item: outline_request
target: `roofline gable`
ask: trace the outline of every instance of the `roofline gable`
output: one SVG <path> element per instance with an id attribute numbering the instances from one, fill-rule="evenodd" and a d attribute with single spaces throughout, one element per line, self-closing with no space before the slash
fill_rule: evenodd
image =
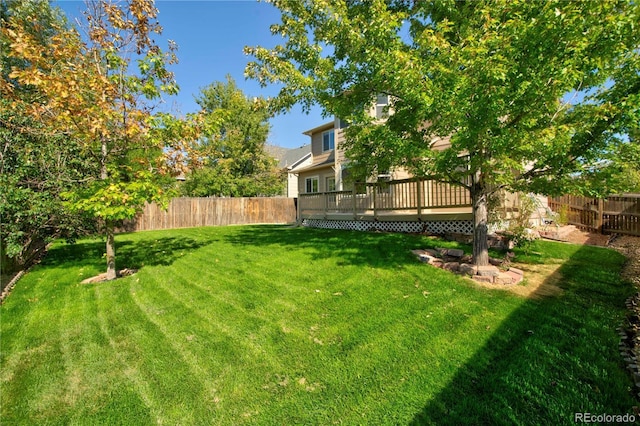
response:
<path id="1" fill-rule="evenodd" d="M 310 136 L 315 133 L 319 132 L 320 131 L 333 129 L 335 126 L 335 120 L 333 120 L 333 121 L 325 123 L 321 125 L 311 129 L 303 132 L 303 134 Z"/>

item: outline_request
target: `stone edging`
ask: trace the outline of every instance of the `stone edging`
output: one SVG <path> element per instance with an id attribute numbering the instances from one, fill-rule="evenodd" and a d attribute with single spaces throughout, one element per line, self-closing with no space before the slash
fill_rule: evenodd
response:
<path id="1" fill-rule="evenodd" d="M 524 272 L 517 268 L 510 267 L 505 271 L 500 270 L 496 265 L 502 264 L 502 261 L 495 259 L 490 259 L 491 265 L 483 266 L 472 265 L 470 256 L 465 256 L 463 251 L 458 249 L 451 249 L 439 248 L 437 249 L 420 249 L 412 251 L 421 261 L 435 267 L 449 271 L 460 275 L 464 275 L 469 277 L 475 281 L 484 283 L 508 285 L 520 283 L 523 280 Z"/>
<path id="2" fill-rule="evenodd" d="M 1 294 L 0 295 L 0 303 L 1 305 L 8 296 L 13 288 L 23 275 L 25 274 L 26 270 L 20 270 L 10 281 L 4 288 Z"/>

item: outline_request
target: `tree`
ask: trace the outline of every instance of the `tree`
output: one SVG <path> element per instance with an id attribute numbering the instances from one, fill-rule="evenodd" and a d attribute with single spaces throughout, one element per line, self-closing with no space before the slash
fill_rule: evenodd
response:
<path id="1" fill-rule="evenodd" d="M 162 30 L 156 20 L 157 10 L 150 1 L 132 0 L 122 3 L 100 0 L 87 2 L 85 36 L 61 22 L 51 22 L 51 30 L 43 34 L 29 30 L 38 27 L 42 9 L 48 7 L 46 1 L 38 2 L 24 14 L 9 16 L 3 24 L 2 33 L 8 56 L 14 63 L 9 74 L 0 80 L 0 93 L 7 101 L 7 127 L 31 134 L 40 132 L 42 144 L 71 143 L 77 144 L 79 154 L 96 165 L 94 173 L 80 181 L 64 194 L 67 210 L 81 212 L 101 221 L 106 235 L 107 279 L 116 278 L 114 229 L 119 220 L 133 217 L 148 200 L 165 201 L 168 172 L 163 150 L 165 145 L 159 136 L 170 126 L 168 117 L 153 117 L 153 107 L 163 93 L 175 94 L 178 88 L 167 66 L 175 62 L 174 46 L 170 45 L 168 53 L 163 53 L 152 38 Z M 27 88 L 31 96 L 18 96 L 18 87 Z M 36 126 L 15 119 L 26 115 Z"/>
<path id="2" fill-rule="evenodd" d="M 429 1 L 375 0 L 368 2 L 328 0 L 311 2 L 276 0 L 272 2 L 281 10 L 282 22 L 270 28 L 286 41 L 272 49 L 253 47 L 245 50 L 257 59 L 249 64 L 245 73 L 264 84 L 275 82 L 284 84 L 274 105 L 282 111 L 299 101 L 306 108 L 317 102 L 327 114 L 336 115 L 350 123 L 345 148 L 352 165 L 368 172 L 402 166 L 415 174 L 467 187 L 473 200 L 474 230 L 474 263 L 487 265 L 487 201 L 497 190 L 532 190 L 546 194 L 560 193 L 582 184 L 580 177 L 603 176 L 622 164 L 615 154 L 623 151 L 635 157 L 637 151 L 625 134 L 637 128 L 639 120 L 638 71 L 640 4 L 626 1 L 598 2 Z M 390 117 L 385 123 L 375 122 L 365 111 L 379 93 L 391 96 Z M 439 151 L 431 150 L 433 141 L 450 137 L 451 148 Z"/>
<path id="3" fill-rule="evenodd" d="M 22 110 L 12 107 L 10 100 L 4 97 L 0 101 L 0 219 L 2 267 L 3 274 L 25 267 L 33 261 L 52 238 L 61 237 L 72 239 L 86 232 L 95 231 L 94 223 L 77 214 L 67 212 L 60 198 L 61 193 L 70 190 L 75 183 L 95 172 L 95 165 L 83 158 L 78 145 L 64 136 L 57 136 L 49 143 L 44 140 L 42 128 Z M 51 22 L 64 23 L 64 17 L 46 3 L 7 1 L 0 4 L 0 21 L 3 25 L 9 18 L 18 19 L 37 11 L 38 20 L 28 22 L 25 28 L 32 36 L 41 38 L 43 45 L 55 32 Z M 26 64 L 18 59 L 7 56 L 4 52 L 8 51 L 8 40 L 0 34 L 0 72 L 3 80 L 7 81 L 12 68 L 23 68 Z M 29 102 L 33 94 L 29 87 L 14 83 L 13 96 Z M 28 128 L 32 132 L 22 132 Z"/>
<path id="4" fill-rule="evenodd" d="M 204 134 L 199 149 L 198 159 L 200 164 L 194 165 L 182 187 L 182 192 L 188 196 L 229 196 L 233 197 L 252 196 L 264 196 L 281 194 L 284 188 L 284 176 L 276 167 L 276 162 L 264 149 L 270 126 L 268 121 L 270 117 L 267 102 L 261 98 L 250 98 L 246 96 L 231 77 L 227 76 L 227 82 L 215 82 L 202 89 L 200 96 L 196 99 L 204 114 L 204 122 L 213 121 L 212 131 Z"/>

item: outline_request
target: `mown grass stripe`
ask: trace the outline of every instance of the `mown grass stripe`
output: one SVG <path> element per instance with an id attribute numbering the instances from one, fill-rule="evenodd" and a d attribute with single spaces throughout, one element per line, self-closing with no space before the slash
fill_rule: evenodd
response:
<path id="1" fill-rule="evenodd" d="M 114 291 L 99 291 L 100 306 L 104 308 L 100 313 L 103 332 L 108 335 L 113 349 L 123 367 L 123 374 L 131 381 L 157 423 L 172 423 L 212 417 L 210 410 L 198 402 L 201 398 L 192 398 L 191 395 L 201 395 L 204 391 L 199 381 L 186 366 L 178 362 L 179 356 L 172 348 L 167 336 L 151 322 L 136 304 L 130 293 L 127 279 L 114 286 Z"/>
<path id="2" fill-rule="evenodd" d="M 1 411 L 3 421 L 21 424 L 154 424 L 437 424 L 443 419 L 458 424 L 532 423 L 539 424 L 566 424 L 575 410 L 626 412 L 634 403 L 626 388 L 631 383 L 617 362 L 615 329 L 624 314 L 623 303 L 633 287 L 614 281 L 621 264 L 619 256 L 611 251 L 535 242 L 527 252 L 517 251 L 518 262 L 558 264 L 563 294 L 534 301 L 477 287 L 468 281 L 418 263 L 409 249 L 460 245 L 417 236 L 252 226 L 144 232 L 117 236 L 119 267 L 140 267 L 136 275 L 108 283 L 83 286 L 78 281 L 102 267 L 102 241 L 86 240 L 73 247 L 57 243 L 47 260 L 23 279 L 2 308 Z"/>

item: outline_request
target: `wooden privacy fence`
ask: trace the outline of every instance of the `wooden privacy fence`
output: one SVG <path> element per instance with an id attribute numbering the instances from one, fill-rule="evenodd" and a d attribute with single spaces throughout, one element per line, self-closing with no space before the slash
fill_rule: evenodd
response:
<path id="1" fill-rule="evenodd" d="M 567 195 L 548 199 L 548 203 L 550 208 L 570 224 L 574 225 L 582 229 L 604 233 L 615 233 L 640 236 L 640 194 L 624 194 L 601 199 Z"/>
<path id="2" fill-rule="evenodd" d="M 401 213 L 414 215 L 418 218 L 432 209 L 441 209 L 467 207 L 471 207 L 471 200 L 469 192 L 463 187 L 428 180 L 412 179 L 394 181 L 356 184 L 353 190 L 316 193 L 300 194 L 298 204 L 300 218 L 306 218 L 318 215 L 339 214 L 351 214 L 355 218 L 359 215 L 368 215 L 377 216 L 383 214 Z"/>
<path id="3" fill-rule="evenodd" d="M 242 224 L 280 224 L 296 222 L 296 209 L 294 199 L 281 197 L 268 198 L 264 197 L 255 197 L 253 198 L 176 198 L 171 201 L 166 211 L 161 209 L 156 203 L 147 204 L 141 214 L 135 219 L 124 224 L 122 231 L 133 231 L 154 230 L 208 226 L 218 226 Z"/>

